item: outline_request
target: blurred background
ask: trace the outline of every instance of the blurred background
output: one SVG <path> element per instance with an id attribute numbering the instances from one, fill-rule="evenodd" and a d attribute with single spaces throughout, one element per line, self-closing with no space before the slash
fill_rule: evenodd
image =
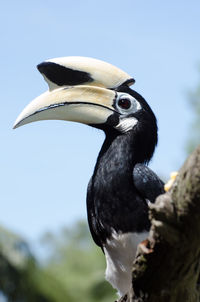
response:
<path id="1" fill-rule="evenodd" d="M 159 128 L 159 142 L 150 167 L 165 180 L 171 171 L 178 170 L 187 156 L 200 141 L 200 2 L 196 0 L 187 1 L 131 0 L 116 1 L 69 0 L 23 1 L 1 1 L 0 19 L 1 103 L 0 135 L 1 145 L 0 167 L 1 199 L 0 222 L 0 302 L 13 301 L 45 301 L 49 302 L 98 301 L 113 301 L 116 297 L 115 292 L 104 280 L 105 263 L 103 254 L 92 242 L 87 229 L 85 200 L 88 180 L 92 174 L 97 156 L 105 136 L 99 131 L 83 125 L 57 121 L 34 123 L 13 131 L 12 126 L 17 116 L 28 103 L 47 89 L 47 85 L 36 69 L 36 65 L 46 59 L 63 56 L 86 56 L 104 60 L 117 66 L 136 78 L 134 89 L 144 96 L 157 116 Z"/>

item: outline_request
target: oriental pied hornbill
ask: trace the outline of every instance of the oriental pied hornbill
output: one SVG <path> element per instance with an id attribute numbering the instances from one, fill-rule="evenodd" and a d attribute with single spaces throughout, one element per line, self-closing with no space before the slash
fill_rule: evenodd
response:
<path id="1" fill-rule="evenodd" d="M 68 57 L 48 60 L 38 65 L 38 69 L 43 75 L 49 86 L 49 90 L 31 102 L 21 113 L 14 124 L 14 128 L 36 121 L 54 119 L 80 122 L 100 129 L 105 132 L 105 139 L 97 160 L 93 175 L 88 185 L 87 200 L 87 208 L 89 227 L 95 243 L 100 246 L 105 254 L 107 265 L 106 278 L 118 291 L 121 296 L 129 290 L 131 282 L 131 269 L 137 246 L 139 242 L 146 238 L 150 227 L 148 216 L 148 202 L 154 202 L 158 195 L 164 192 L 163 183 L 154 172 L 149 169 L 146 164 L 150 161 L 157 143 L 157 125 L 155 116 L 150 107 L 141 95 L 129 87 L 136 81 L 125 72 L 107 63 L 95 59 L 80 57 Z"/>

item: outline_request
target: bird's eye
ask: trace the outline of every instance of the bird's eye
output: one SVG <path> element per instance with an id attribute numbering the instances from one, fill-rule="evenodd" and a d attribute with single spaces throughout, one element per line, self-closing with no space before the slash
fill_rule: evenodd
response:
<path id="1" fill-rule="evenodd" d="M 129 109 L 131 106 L 131 101 L 127 98 L 121 98 L 120 100 L 119 98 L 118 105 L 118 106 L 122 108 L 123 109 Z"/>
<path id="2" fill-rule="evenodd" d="M 117 95 L 115 104 L 116 108 L 120 114 L 125 115 L 132 113 L 134 113 L 141 109 L 141 105 L 140 104 L 134 97 L 127 93 L 118 92 Z"/>

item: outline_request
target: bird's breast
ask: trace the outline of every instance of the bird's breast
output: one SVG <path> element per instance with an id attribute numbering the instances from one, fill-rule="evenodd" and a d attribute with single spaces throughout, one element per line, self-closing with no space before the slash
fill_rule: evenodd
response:
<path id="1" fill-rule="evenodd" d="M 99 234 L 105 243 L 105 239 L 110 238 L 113 230 L 118 233 L 121 232 L 125 233 L 134 232 L 142 232 L 149 229 L 148 212 L 148 207 L 146 202 L 137 192 L 129 175 L 123 177 L 118 175 L 117 174 L 118 178 L 106 178 L 100 177 L 95 179 L 94 183 L 94 187 L 93 194 L 91 199 L 93 200 L 95 216 L 97 220 L 97 224 L 99 225 Z"/>

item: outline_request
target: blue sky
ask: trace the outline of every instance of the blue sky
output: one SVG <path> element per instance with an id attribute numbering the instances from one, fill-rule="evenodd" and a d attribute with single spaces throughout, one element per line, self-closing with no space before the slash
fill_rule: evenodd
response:
<path id="1" fill-rule="evenodd" d="M 85 198 L 88 181 L 92 173 L 96 158 L 105 136 L 100 131 L 79 124 L 57 121 L 34 123 L 13 131 L 12 126 L 16 118 L 27 103 L 46 90 L 47 86 L 35 66 L 45 59 L 63 56 L 77 55 L 93 57 L 107 61 L 123 69 L 137 80 L 134 89 L 144 96 L 153 109 L 158 119 L 159 129 L 159 142 L 151 166 L 159 174 L 168 175 L 170 171 L 178 169 L 185 159 L 184 146 L 192 116 L 186 101 L 188 91 L 194 88 L 198 81 L 197 65 L 200 61 L 200 2 L 196 0 L 186 1 L 135 0 L 95 1 L 90 0 L 62 1 L 7 1 L 1 2 L 0 22 L 1 52 L 1 122 L 0 129 L 1 149 L 0 166 L 1 200 L 0 223 L 30 239 L 34 240 L 46 230 L 56 230 L 64 225 L 68 225 L 80 218 L 86 218 Z"/>

